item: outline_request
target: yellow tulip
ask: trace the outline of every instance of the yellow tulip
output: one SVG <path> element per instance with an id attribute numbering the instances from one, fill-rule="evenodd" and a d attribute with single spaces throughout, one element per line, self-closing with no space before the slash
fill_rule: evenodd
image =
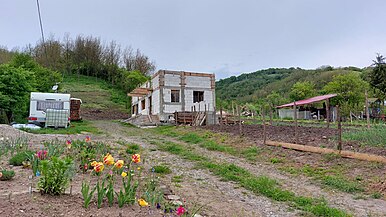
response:
<path id="1" fill-rule="evenodd" d="M 144 207 L 148 206 L 148 204 L 145 200 L 141 198 L 141 199 L 138 200 L 138 204 L 142 207 Z"/>
<path id="2" fill-rule="evenodd" d="M 139 163 L 140 161 L 140 155 L 139 154 L 136 154 L 132 155 L 132 161 L 135 163 Z"/>
<path id="3" fill-rule="evenodd" d="M 124 161 L 122 160 L 118 160 L 114 165 L 115 168 L 119 169 L 123 167 Z"/>
<path id="4" fill-rule="evenodd" d="M 103 171 L 104 167 L 103 163 L 101 162 L 99 162 L 95 165 L 94 170 L 94 171 L 98 173 Z"/>
<path id="5" fill-rule="evenodd" d="M 93 163 L 92 161 L 90 165 L 93 167 L 94 167 L 99 163 L 97 161 L 93 161 Z"/>
<path id="6" fill-rule="evenodd" d="M 107 154 L 104 158 L 103 160 L 104 164 L 111 165 L 115 164 L 114 163 L 114 159 L 111 154 Z"/>
<path id="7" fill-rule="evenodd" d="M 122 172 L 121 175 L 124 179 L 127 175 L 127 173 L 126 172 Z"/>

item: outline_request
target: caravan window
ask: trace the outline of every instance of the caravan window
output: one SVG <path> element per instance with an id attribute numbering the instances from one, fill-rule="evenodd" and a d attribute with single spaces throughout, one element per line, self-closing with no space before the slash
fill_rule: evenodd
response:
<path id="1" fill-rule="evenodd" d="M 50 109 L 63 110 L 64 106 L 64 102 L 51 100 L 47 100 L 49 101 L 37 101 L 37 111 L 47 111 L 45 110 Z"/>

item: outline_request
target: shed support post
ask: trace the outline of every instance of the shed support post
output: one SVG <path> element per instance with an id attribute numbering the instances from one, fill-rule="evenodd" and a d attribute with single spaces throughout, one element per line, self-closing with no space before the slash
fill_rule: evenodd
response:
<path id="1" fill-rule="evenodd" d="M 337 148 L 340 152 L 342 149 L 342 129 L 341 120 L 340 107 L 338 104 L 336 108 L 337 109 L 337 113 L 336 117 L 337 115 L 338 129 L 338 144 Z"/>
<path id="2" fill-rule="evenodd" d="M 294 102 L 294 108 L 293 106 L 294 110 L 294 114 L 295 126 L 295 142 L 297 145 L 298 141 L 298 128 L 297 113 L 297 109 L 296 102 Z"/>

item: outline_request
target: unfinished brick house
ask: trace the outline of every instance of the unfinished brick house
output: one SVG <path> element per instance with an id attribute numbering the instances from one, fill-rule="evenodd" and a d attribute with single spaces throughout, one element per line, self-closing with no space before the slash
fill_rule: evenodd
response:
<path id="1" fill-rule="evenodd" d="M 171 122 L 175 122 L 176 119 L 183 121 L 186 124 L 195 124 L 192 122 L 199 122 L 199 124 L 210 124 L 215 121 L 215 74 L 178 71 L 160 70 L 152 76 L 151 80 L 145 83 L 128 94 L 132 99 L 132 107 L 131 111 L 132 116 L 129 121 L 137 125 L 144 125 Z"/>

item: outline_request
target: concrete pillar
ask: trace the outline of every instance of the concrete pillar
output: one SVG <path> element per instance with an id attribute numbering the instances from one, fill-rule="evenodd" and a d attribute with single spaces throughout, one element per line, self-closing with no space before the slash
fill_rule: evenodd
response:
<path id="1" fill-rule="evenodd" d="M 186 105 L 185 96 L 185 91 L 186 81 L 185 72 L 182 71 L 180 75 L 181 80 L 180 83 L 181 88 L 180 93 L 181 106 L 182 111 L 185 111 L 185 103 Z"/>

